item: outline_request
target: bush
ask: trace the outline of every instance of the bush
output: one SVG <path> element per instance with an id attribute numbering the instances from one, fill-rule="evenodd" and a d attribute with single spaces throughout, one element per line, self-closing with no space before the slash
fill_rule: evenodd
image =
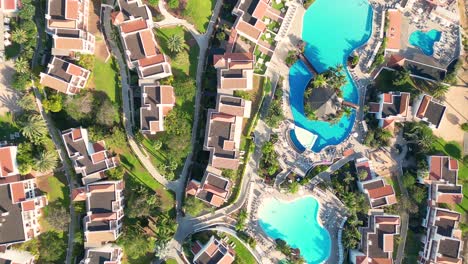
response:
<path id="1" fill-rule="evenodd" d="M 169 0 L 168 3 L 169 8 L 174 9 L 178 8 L 180 4 L 179 1 L 180 0 Z"/>
<path id="2" fill-rule="evenodd" d="M 23 91 L 30 85 L 31 81 L 29 74 L 24 74 L 16 73 L 13 75 L 13 79 L 12 86 L 15 90 L 22 91 Z"/>
<path id="3" fill-rule="evenodd" d="M 61 95 L 57 93 L 58 94 L 53 94 L 48 97 L 49 98 L 44 98 L 42 101 L 43 106 L 46 111 L 57 112 L 61 111 L 62 109 L 63 103 L 63 99 Z"/>
<path id="4" fill-rule="evenodd" d="M 460 126 L 463 131 L 468 132 L 468 122 L 461 124 Z"/>
<path id="5" fill-rule="evenodd" d="M 185 209 L 188 214 L 194 217 L 200 215 L 205 208 L 205 206 L 203 202 L 193 196 L 188 196 L 185 201 Z"/>

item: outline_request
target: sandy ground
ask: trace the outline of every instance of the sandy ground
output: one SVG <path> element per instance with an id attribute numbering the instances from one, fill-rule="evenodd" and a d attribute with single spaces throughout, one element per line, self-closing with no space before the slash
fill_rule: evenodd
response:
<path id="1" fill-rule="evenodd" d="M 460 86 L 453 86 L 447 93 L 445 98 L 444 103 L 447 107 L 446 113 L 444 118 L 439 128 L 439 129 L 434 130 L 434 134 L 441 137 L 447 141 L 456 141 L 462 145 L 464 131 L 463 133 L 459 125 L 468 121 L 468 109 L 466 106 L 468 102 L 468 88 Z"/>
<path id="2" fill-rule="evenodd" d="M 13 63 L 12 61 L 8 61 L 0 64 L 0 115 L 4 115 L 5 113 L 20 110 L 16 103 L 19 98 L 19 94 L 14 90 L 11 89 L 11 82 L 14 72 Z"/>

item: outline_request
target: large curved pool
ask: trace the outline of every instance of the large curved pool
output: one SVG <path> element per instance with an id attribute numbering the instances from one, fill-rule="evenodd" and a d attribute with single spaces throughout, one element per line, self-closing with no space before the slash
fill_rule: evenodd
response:
<path id="1" fill-rule="evenodd" d="M 331 240 L 328 231 L 321 226 L 318 222 L 317 217 L 319 206 L 317 200 L 309 196 L 289 202 L 282 201 L 272 198 L 264 200 L 258 212 L 259 216 L 259 223 L 261 227 L 267 235 L 274 239 L 281 238 L 294 248 L 299 248 L 302 256 L 310 264 L 316 264 L 321 263 L 329 258 L 331 246 Z"/>
<path id="2" fill-rule="evenodd" d="M 346 65 L 346 59 L 353 50 L 362 45 L 369 39 L 372 29 L 372 9 L 367 0 L 316 0 L 305 13 L 303 20 L 302 38 L 306 42 L 305 55 L 318 71 L 322 72 L 339 64 Z M 290 103 L 295 124 L 317 135 L 317 139 L 312 147 L 313 151 L 318 152 L 327 146 L 340 144 L 348 136 L 353 126 L 355 118 L 355 110 L 351 116 L 343 116 L 340 121 L 335 124 L 330 124 L 329 122 L 308 120 L 304 113 L 303 102 L 305 89 L 312 76 L 303 63 L 299 61 L 291 67 L 289 76 L 290 90 Z M 354 103 L 358 103 L 358 94 L 357 89 L 346 69 L 347 85 L 342 87 L 344 99 Z"/>

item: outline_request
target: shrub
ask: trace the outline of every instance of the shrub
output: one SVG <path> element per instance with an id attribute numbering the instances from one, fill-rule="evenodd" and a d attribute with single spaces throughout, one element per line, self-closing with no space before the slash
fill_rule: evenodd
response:
<path id="1" fill-rule="evenodd" d="M 468 122 L 461 124 L 460 126 L 463 131 L 468 132 Z"/>
<path id="2" fill-rule="evenodd" d="M 172 9 L 174 9 L 178 8 L 180 4 L 179 0 L 169 0 L 168 2 L 168 6 Z"/>

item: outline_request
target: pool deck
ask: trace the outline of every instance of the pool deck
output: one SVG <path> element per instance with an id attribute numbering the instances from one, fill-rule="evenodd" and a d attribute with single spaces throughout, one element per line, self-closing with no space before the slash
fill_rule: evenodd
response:
<path id="1" fill-rule="evenodd" d="M 258 210 L 262 203 L 265 199 L 277 199 L 285 201 L 292 201 L 302 197 L 311 196 L 319 202 L 318 223 L 325 228 L 330 235 L 331 240 L 330 257 L 323 263 L 337 264 L 339 261 L 338 231 L 340 230 L 340 225 L 346 215 L 346 211 L 345 207 L 337 197 L 332 193 L 328 191 L 324 191 L 316 187 L 312 190 L 308 186 L 304 186 L 295 194 L 286 193 L 257 181 L 254 186 L 247 202 L 247 210 L 250 217 L 246 231 L 256 239 L 258 243 L 255 249 L 262 258 L 262 263 L 276 263 L 285 257 L 281 253 L 276 250 L 274 240 L 267 235 L 260 226 L 258 222 Z"/>

